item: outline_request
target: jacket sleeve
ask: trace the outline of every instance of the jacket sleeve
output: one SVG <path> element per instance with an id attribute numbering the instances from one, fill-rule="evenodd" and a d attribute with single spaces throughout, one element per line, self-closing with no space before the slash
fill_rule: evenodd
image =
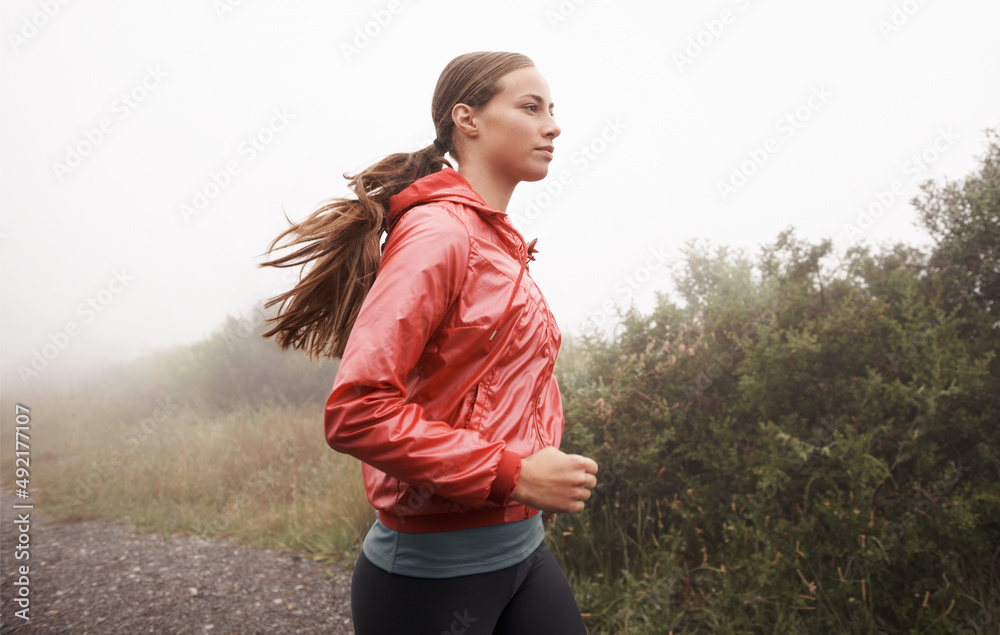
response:
<path id="1" fill-rule="evenodd" d="M 476 508 L 488 501 L 504 504 L 515 487 L 521 466 L 521 455 L 506 448 L 504 441 L 488 441 L 478 432 L 428 418 L 422 407 L 407 398 L 407 377 L 415 367 L 427 343 L 462 289 L 468 265 L 471 239 L 463 223 L 446 209 L 431 204 L 410 209 L 396 226 L 384 250 L 377 275 L 349 337 L 325 411 L 325 429 L 328 445 L 341 452 L 347 453 L 401 481 L 433 489 L 433 493 Z"/>

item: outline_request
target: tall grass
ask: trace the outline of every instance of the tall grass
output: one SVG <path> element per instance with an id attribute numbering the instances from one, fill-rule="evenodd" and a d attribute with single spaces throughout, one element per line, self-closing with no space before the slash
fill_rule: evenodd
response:
<path id="1" fill-rule="evenodd" d="M 244 406 L 223 414 L 209 414 L 209 409 L 162 400 L 151 403 L 107 403 L 107 396 L 78 395 L 33 407 L 31 490 L 38 510 L 62 520 L 105 519 L 124 520 L 142 530 L 229 538 L 258 547 L 306 552 L 338 561 L 355 556 L 359 540 L 375 518 L 363 489 L 359 461 L 328 448 L 322 435 L 322 406 Z M 14 473 L 4 456 L 3 475 Z"/>
<path id="2" fill-rule="evenodd" d="M 658 542 L 656 535 L 656 517 L 641 502 L 635 508 L 623 511 L 614 506 L 605 506 L 598 510 L 591 508 L 583 514 L 561 514 L 549 532 L 548 543 L 553 554 L 563 567 L 590 632 L 599 634 L 663 635 L 685 623 L 687 616 L 685 610 L 677 607 L 677 600 L 691 573 L 683 569 L 683 562 L 678 558 L 680 535 L 671 536 L 672 543 Z M 626 528 L 626 517 L 637 519 L 637 531 L 632 535 Z"/>

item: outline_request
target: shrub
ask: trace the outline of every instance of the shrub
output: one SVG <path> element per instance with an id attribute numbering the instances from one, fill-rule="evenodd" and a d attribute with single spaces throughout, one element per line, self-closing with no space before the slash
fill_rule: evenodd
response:
<path id="1" fill-rule="evenodd" d="M 662 296 L 652 314 L 627 313 L 613 338 L 588 337 L 570 344 L 574 366 L 561 370 L 568 427 L 564 449 L 592 456 L 602 465 L 595 497 L 583 515 L 561 519 L 552 531 L 554 547 L 571 574 L 593 628 L 616 632 L 843 632 L 944 633 L 1000 620 L 989 608 L 990 593 L 1000 588 L 995 570 L 1000 536 L 998 330 L 996 315 L 997 240 L 998 217 L 998 149 L 994 135 L 982 171 L 960 184 L 924 185 L 925 198 L 914 201 L 938 244 L 930 255 L 900 244 L 877 253 L 859 246 L 836 258 L 829 243 L 809 244 L 787 230 L 753 262 L 743 254 L 691 243 L 676 282 L 678 300 Z"/>

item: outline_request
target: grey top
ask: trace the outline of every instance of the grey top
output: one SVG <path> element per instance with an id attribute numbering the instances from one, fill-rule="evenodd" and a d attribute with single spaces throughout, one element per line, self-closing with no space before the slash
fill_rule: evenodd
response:
<path id="1" fill-rule="evenodd" d="M 545 535 L 541 512 L 532 517 L 519 521 L 452 531 L 424 533 L 409 533 L 396 531 L 384 525 L 377 519 L 365 537 L 362 548 L 364 555 L 375 565 L 391 573 L 424 578 L 446 578 L 493 571 L 518 564 L 530 555 L 543 541 Z"/>

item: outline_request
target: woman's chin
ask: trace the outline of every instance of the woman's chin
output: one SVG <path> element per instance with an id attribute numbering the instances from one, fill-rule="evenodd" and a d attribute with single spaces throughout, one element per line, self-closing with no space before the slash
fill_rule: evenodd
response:
<path id="1" fill-rule="evenodd" d="M 547 177 L 549 172 L 549 168 L 547 164 L 544 166 L 536 168 L 531 170 L 527 170 L 524 176 L 519 180 L 526 182 L 537 182 Z"/>

